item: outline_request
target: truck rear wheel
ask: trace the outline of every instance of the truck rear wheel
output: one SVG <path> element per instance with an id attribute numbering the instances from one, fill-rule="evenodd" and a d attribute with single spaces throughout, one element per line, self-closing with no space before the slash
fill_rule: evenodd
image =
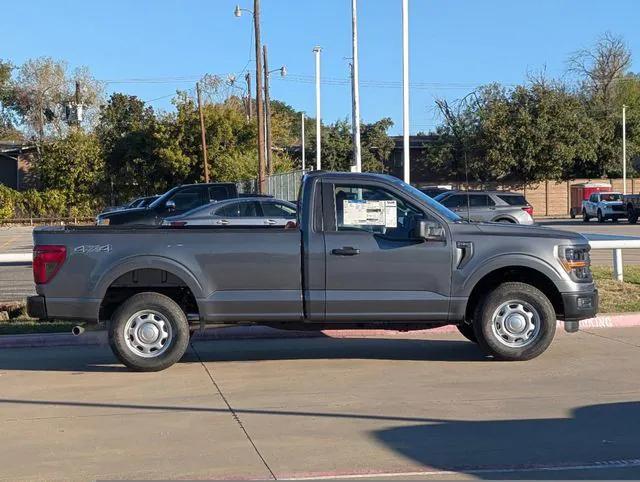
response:
<path id="1" fill-rule="evenodd" d="M 136 371 L 159 371 L 169 367 L 181 359 L 187 349 L 189 341 L 189 325 L 185 314 L 178 304 L 168 297 L 159 293 L 148 292 L 137 294 L 125 301 L 113 314 L 109 327 L 109 343 L 114 354 L 125 366 Z"/>
<path id="2" fill-rule="evenodd" d="M 583 222 L 589 222 L 590 218 L 587 213 L 585 209 L 582 210 Z"/>
<path id="3" fill-rule="evenodd" d="M 474 330 L 481 348 L 488 354 L 499 360 L 519 361 L 532 359 L 543 353 L 548 347 L 554 338 L 556 326 L 556 316 L 554 308 L 546 295 L 536 288 L 528 284 L 517 282 L 508 282 L 500 285 L 487 296 L 484 302 L 477 307 L 474 319 Z"/>

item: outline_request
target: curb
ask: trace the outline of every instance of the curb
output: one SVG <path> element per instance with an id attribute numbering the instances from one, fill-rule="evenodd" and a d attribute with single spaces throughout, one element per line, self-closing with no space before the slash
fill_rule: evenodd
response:
<path id="1" fill-rule="evenodd" d="M 239 326 L 219 328 L 209 328 L 202 332 L 195 332 L 193 339 L 197 341 L 294 338 L 309 338 L 326 337 L 338 339 L 351 338 L 423 338 L 431 334 L 437 334 L 458 333 L 456 325 L 447 325 L 440 327 L 426 330 L 404 331 L 375 329 L 367 330 L 315 330 L 303 331 L 283 330 L 262 326 Z M 82 336 L 75 336 L 69 333 L 6 335 L 0 336 L 0 348 L 28 348 L 74 346 L 108 346 L 107 334 L 105 330 L 86 331 Z M 591 329 L 640 327 L 640 313 L 628 314 L 604 314 L 592 319 L 582 320 L 580 324 L 580 330 Z M 561 332 L 564 328 L 563 322 L 558 321 L 556 329 Z"/>

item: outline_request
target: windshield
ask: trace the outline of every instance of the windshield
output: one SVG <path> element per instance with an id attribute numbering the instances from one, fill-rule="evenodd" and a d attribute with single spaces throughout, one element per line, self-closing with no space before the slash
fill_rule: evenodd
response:
<path id="1" fill-rule="evenodd" d="M 149 205 L 150 208 L 155 208 L 159 206 L 164 204 L 167 199 L 177 190 L 181 187 L 179 186 L 173 188 L 162 195 Z"/>
<path id="2" fill-rule="evenodd" d="M 418 189 L 396 178 L 392 178 L 394 183 L 398 185 L 403 189 L 409 192 L 414 196 L 418 198 L 443 217 L 451 222 L 463 222 L 462 218 L 447 208 L 440 204 L 437 200 L 438 196 L 436 198 L 432 198 L 422 192 Z"/>
<path id="3" fill-rule="evenodd" d="M 621 201 L 622 199 L 622 195 L 618 193 L 609 193 L 607 194 L 601 194 L 601 200 L 606 202 L 617 201 Z"/>

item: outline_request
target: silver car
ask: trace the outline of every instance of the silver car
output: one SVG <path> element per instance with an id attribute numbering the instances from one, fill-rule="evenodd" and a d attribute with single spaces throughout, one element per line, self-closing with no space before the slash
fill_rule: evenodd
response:
<path id="1" fill-rule="evenodd" d="M 437 195 L 434 199 L 463 218 L 479 222 L 500 222 L 530 225 L 534 223 L 533 216 L 533 208 L 526 200 L 522 194 L 503 191 L 452 191 Z"/>
<path id="2" fill-rule="evenodd" d="M 162 225 L 179 226 L 204 225 L 237 226 L 241 225 L 252 226 L 284 226 L 289 222 L 295 221 L 297 210 L 296 205 L 290 202 L 271 198 L 257 197 L 230 199 L 201 206 L 178 216 L 168 217 L 163 221 Z"/>

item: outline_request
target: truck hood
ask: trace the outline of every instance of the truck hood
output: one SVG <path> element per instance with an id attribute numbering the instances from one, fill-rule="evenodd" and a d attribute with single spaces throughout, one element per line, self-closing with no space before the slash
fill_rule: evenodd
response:
<path id="1" fill-rule="evenodd" d="M 124 224 L 134 224 L 140 222 L 143 224 L 155 224 L 156 215 L 155 212 L 147 208 L 134 208 L 130 209 L 106 213 L 99 215 L 99 219 L 109 219 L 111 225 Z"/>
<path id="2" fill-rule="evenodd" d="M 476 226 L 478 230 L 484 234 L 491 236 L 509 236 L 525 238 L 537 238 L 556 239 L 564 242 L 568 241 L 572 244 L 588 244 L 588 240 L 582 235 L 578 233 L 550 228 L 541 226 L 531 225 L 524 225 L 504 223 L 477 223 Z"/>

